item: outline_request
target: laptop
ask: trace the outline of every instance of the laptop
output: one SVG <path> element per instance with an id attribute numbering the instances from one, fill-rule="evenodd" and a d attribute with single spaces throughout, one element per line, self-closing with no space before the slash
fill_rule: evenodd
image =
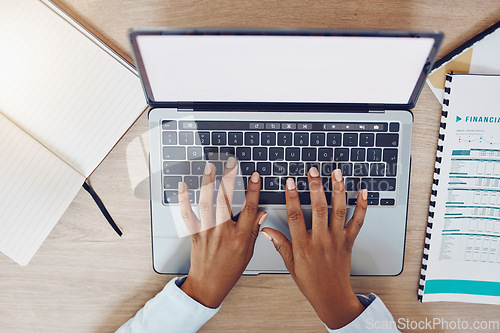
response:
<path id="1" fill-rule="evenodd" d="M 399 275 L 403 269 L 411 157 L 410 150 L 413 117 L 410 109 L 414 107 L 444 35 L 437 32 L 377 31 L 178 29 L 132 30 L 129 35 L 146 98 L 151 108 L 149 115 L 150 143 L 150 181 L 153 266 L 156 272 L 166 274 L 185 274 L 189 271 L 190 237 L 182 220 L 177 199 L 177 183 L 182 180 L 188 184 L 193 211 L 198 212 L 200 180 L 206 161 L 212 162 L 217 167 L 216 190 L 226 160 L 233 155 L 239 162 L 232 212 L 236 218 L 241 209 L 249 176 L 257 170 L 263 178 L 259 206 L 269 214 L 263 226 L 279 230 L 290 239 L 286 214 L 284 184 L 289 176 L 296 181 L 304 214 L 310 229 L 311 212 L 306 173 L 314 165 L 322 175 L 327 201 L 331 203 L 330 174 L 336 167 L 341 169 L 345 179 L 348 220 L 355 207 L 357 191 L 362 188 L 368 189 L 368 210 L 364 225 L 353 246 L 351 275 Z M 268 239 L 258 236 L 253 257 L 244 274 L 288 273 L 281 258 Z"/>

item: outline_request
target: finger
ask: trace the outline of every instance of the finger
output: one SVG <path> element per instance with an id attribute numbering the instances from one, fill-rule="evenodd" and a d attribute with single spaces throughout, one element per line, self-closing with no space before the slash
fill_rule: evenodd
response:
<path id="1" fill-rule="evenodd" d="M 352 217 L 349 221 L 346 227 L 346 239 L 351 248 L 357 236 L 363 225 L 366 212 L 367 208 L 367 189 L 362 189 L 364 190 L 359 191 L 357 197 L 356 207 Z"/>
<path id="2" fill-rule="evenodd" d="M 313 234 L 319 234 L 323 233 L 327 230 L 328 226 L 328 206 L 325 195 L 320 175 L 316 167 L 312 167 L 308 173 L 308 179 L 310 192 L 310 196 L 312 209 L 312 230 Z"/>
<path id="3" fill-rule="evenodd" d="M 294 181 L 292 178 L 288 178 L 286 182 L 286 203 L 288 223 L 293 244 L 302 245 L 305 241 L 307 236 L 305 224 L 303 214 L 301 207 L 297 189 Z"/>
<path id="4" fill-rule="evenodd" d="M 216 220 L 216 224 L 221 224 L 227 221 L 231 220 L 232 216 L 231 211 L 233 194 L 234 190 L 236 174 L 237 170 L 236 160 L 233 156 L 228 158 L 225 169 L 221 181 L 217 195 Z"/>
<path id="5" fill-rule="evenodd" d="M 214 165 L 210 163 L 206 163 L 202 180 L 202 185 L 200 191 L 200 196 L 199 207 L 201 226 L 201 230 L 205 230 L 210 228 L 214 226 L 213 207 L 214 180 L 215 178 L 215 169 Z"/>
<path id="6" fill-rule="evenodd" d="M 189 197 L 189 191 L 187 185 L 182 182 L 178 182 L 178 193 L 179 205 L 181 213 L 181 216 L 188 230 L 191 235 L 197 234 L 199 232 L 200 224 L 195 214 L 192 209 Z"/>
<path id="7" fill-rule="evenodd" d="M 236 228 L 244 232 L 250 232 L 253 230 L 258 210 L 258 206 L 260 193 L 260 176 L 258 172 L 254 172 L 250 178 L 248 185 L 245 201 L 244 205 L 240 214 Z"/>
<path id="8" fill-rule="evenodd" d="M 342 174 L 340 169 L 335 169 L 332 173 L 332 179 L 331 177 L 332 185 L 332 205 L 331 220 L 331 224 L 330 228 L 334 230 L 339 232 L 343 230 L 344 228 L 346 212 L 346 205 L 345 188 L 343 179 Z"/>
<path id="9" fill-rule="evenodd" d="M 287 269 L 293 277 L 294 275 L 294 263 L 292 246 L 289 240 L 280 232 L 276 230 L 269 228 L 262 228 L 261 234 L 270 240 L 271 240 L 275 248 L 281 256 Z"/>

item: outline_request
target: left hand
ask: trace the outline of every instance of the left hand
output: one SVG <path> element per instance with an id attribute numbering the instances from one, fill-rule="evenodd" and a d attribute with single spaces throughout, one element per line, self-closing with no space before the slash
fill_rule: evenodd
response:
<path id="1" fill-rule="evenodd" d="M 239 279 L 245 269 L 253 254 L 255 241 L 259 233 L 259 227 L 268 215 L 264 212 L 258 212 L 258 206 L 260 190 L 260 176 L 256 171 L 249 180 L 245 203 L 237 222 L 233 221 L 231 215 L 231 209 L 235 180 L 238 168 L 236 159 L 230 157 L 227 161 L 217 196 L 215 218 L 213 212 L 213 201 L 215 174 L 215 166 L 210 163 L 206 163 L 201 189 L 199 206 L 200 218 L 198 219 L 190 206 L 188 186 L 184 183 L 179 183 L 179 203 L 183 219 L 191 235 L 191 266 L 187 277 L 181 288 L 189 296 L 205 306 L 212 308 L 218 307 Z"/>

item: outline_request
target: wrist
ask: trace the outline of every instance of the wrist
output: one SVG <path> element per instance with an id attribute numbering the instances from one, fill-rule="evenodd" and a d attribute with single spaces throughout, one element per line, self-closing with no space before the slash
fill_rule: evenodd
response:
<path id="1" fill-rule="evenodd" d="M 347 325 L 358 317 L 365 309 L 365 308 L 358 299 L 354 292 L 351 290 L 347 295 L 332 297 L 329 302 L 315 309 L 320 319 L 331 329 L 338 329 Z"/>
<path id="2" fill-rule="evenodd" d="M 188 275 L 185 280 L 180 289 L 190 297 L 199 303 L 209 308 L 218 308 L 221 304 L 224 298 L 212 292 L 207 288 L 206 284 L 200 284 L 194 279 Z"/>

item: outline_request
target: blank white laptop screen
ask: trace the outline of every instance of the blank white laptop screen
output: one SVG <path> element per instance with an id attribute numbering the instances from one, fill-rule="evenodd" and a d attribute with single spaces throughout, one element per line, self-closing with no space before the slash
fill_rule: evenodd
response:
<path id="1" fill-rule="evenodd" d="M 177 102 L 181 101 L 200 102 L 282 102 L 404 104 L 408 103 L 435 41 L 434 38 L 342 36 L 202 35 L 139 35 L 136 40 L 154 101 L 163 102 Z"/>

